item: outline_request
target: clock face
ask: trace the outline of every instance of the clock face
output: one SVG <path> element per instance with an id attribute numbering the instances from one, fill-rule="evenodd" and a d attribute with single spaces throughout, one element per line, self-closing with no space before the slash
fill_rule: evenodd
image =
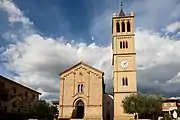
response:
<path id="1" fill-rule="evenodd" d="M 121 60 L 121 67 L 126 68 L 128 67 L 128 61 L 127 60 L 123 60 L 122 62 Z"/>

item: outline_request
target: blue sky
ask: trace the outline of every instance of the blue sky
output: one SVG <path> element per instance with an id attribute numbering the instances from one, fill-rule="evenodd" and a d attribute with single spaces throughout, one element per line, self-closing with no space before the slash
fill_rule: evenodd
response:
<path id="1" fill-rule="evenodd" d="M 39 0 L 38 1 L 34 0 L 28 0 L 24 1 L 18 0 L 14 0 L 12 1 L 16 4 L 19 9 L 23 11 L 24 15 L 30 19 L 34 24 L 34 28 L 41 34 L 46 36 L 55 37 L 63 36 L 69 40 L 74 39 L 77 41 L 82 41 L 87 43 L 91 43 L 92 41 L 91 40 L 92 36 L 96 36 L 96 43 L 105 45 L 109 44 L 109 41 L 107 41 L 111 36 L 110 32 L 110 28 L 108 33 L 104 38 L 106 39 L 100 39 L 102 38 L 96 35 L 92 32 L 92 25 L 96 22 L 95 19 L 102 15 L 105 11 L 116 12 L 120 9 L 120 0 L 115 0 L 111 1 L 107 0 L 90 0 L 92 1 L 86 0 L 78 0 L 74 1 L 70 0 L 53 0 L 49 1 Z M 145 4 L 152 4 L 150 3 L 142 1 L 144 0 L 139 0 L 136 2 L 133 0 L 126 0 L 123 5 L 124 11 L 127 12 L 134 11 L 136 15 L 136 26 L 140 27 L 153 28 L 154 30 L 158 30 L 165 26 L 165 25 L 170 23 L 172 21 L 163 21 L 167 24 L 163 24 L 157 19 L 168 14 L 169 10 L 166 14 L 166 10 L 164 10 L 164 14 L 160 15 L 155 15 L 159 12 L 156 9 L 156 5 L 154 5 L 155 7 L 155 11 L 153 8 L 147 9 L 149 8 L 142 7 L 141 9 L 137 9 L 136 6 L 141 6 Z M 151 20 L 152 24 L 147 23 L 145 22 L 148 17 L 154 17 L 154 16 L 158 18 L 156 19 L 148 18 Z M 173 20 L 175 21 L 180 18 L 174 18 Z M 109 23 L 108 28 L 112 27 Z M 145 19 L 142 23 L 141 19 Z M 168 8 L 166 9 L 172 9 L 170 8 L 172 7 Z"/>
<path id="2" fill-rule="evenodd" d="M 93 0 L 89 1 L 85 0 L 78 0 L 74 1 L 70 0 L 58 0 L 46 1 L 42 0 L 36 1 L 37 0 L 26 1 L 28 0 L 24 1 L 15 0 L 14 3 L 18 4 L 17 5 L 31 21 L 33 21 L 35 28 L 36 29 L 41 32 L 41 34 L 48 36 L 55 37 L 63 36 L 68 39 L 76 39 L 80 41 L 90 42 L 92 36 L 90 32 L 89 33 L 92 23 L 94 17 L 102 14 L 105 7 L 103 7 L 104 6 L 108 6 L 103 0 L 97 1 Z M 99 40 L 97 41 L 101 44 L 107 44 L 107 41 L 103 40 Z M 102 9 L 101 7 L 100 7 L 98 6 L 102 6 Z"/>
<path id="3" fill-rule="evenodd" d="M 80 59 L 87 63 L 104 71 L 107 88 L 110 92 L 112 89 L 112 82 L 111 49 L 111 20 L 113 13 L 118 13 L 120 8 L 120 0 L 114 0 L 41 0 L 1 0 L 0 3 L 0 55 L 0 74 L 11 78 L 16 81 L 31 87 L 44 93 L 42 98 L 49 99 L 58 99 L 59 87 L 57 83 L 59 83 L 58 74 L 69 66 L 75 64 Z M 180 43 L 179 44 L 180 36 L 180 2 L 176 0 L 127 0 L 123 4 L 123 9 L 125 13 L 130 13 L 132 10 L 135 14 L 135 25 L 137 61 L 137 75 L 139 90 L 143 92 L 159 92 L 167 96 L 180 96 L 178 92 L 180 88 L 176 87 L 180 84 L 180 64 L 179 60 L 180 56 L 178 52 Z M 56 87 L 49 86 L 49 84 L 57 84 Z M 168 92 L 165 87 L 171 88 Z"/>

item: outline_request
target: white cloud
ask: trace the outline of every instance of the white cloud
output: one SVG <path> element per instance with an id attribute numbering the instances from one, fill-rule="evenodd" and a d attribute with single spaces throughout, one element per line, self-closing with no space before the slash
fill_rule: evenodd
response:
<path id="1" fill-rule="evenodd" d="M 10 62 L 6 66 L 6 67 L 17 72 L 21 76 L 15 78 L 26 85 L 42 88 L 41 89 L 46 92 L 59 92 L 59 84 L 58 73 L 62 71 L 69 66 L 74 64 L 78 62 L 80 55 L 85 62 L 104 71 L 106 80 L 111 80 L 109 81 L 105 81 L 109 84 L 111 81 L 112 76 L 111 59 L 111 48 L 109 45 L 108 47 L 98 46 L 94 44 L 86 45 L 88 44 L 82 43 L 76 44 L 66 43 L 49 38 L 44 38 L 38 34 L 34 34 L 30 36 L 27 36 L 24 40 L 24 42 L 20 42 L 14 45 L 9 46 L 4 53 Z M 157 68 L 152 68 L 160 65 L 165 66 L 168 64 L 180 64 L 179 59 L 180 59 L 179 48 L 178 46 L 180 45 L 179 41 L 169 40 L 147 30 L 136 30 L 137 65 L 144 67 L 143 71 L 150 69 L 162 75 L 161 71 L 157 71 Z M 154 84 L 157 80 L 150 79 L 138 79 L 139 83 L 140 84 L 149 86 L 149 83 Z M 18 57 L 20 52 L 23 58 Z M 162 68 L 165 69 L 171 69 L 169 68 Z M 138 67 L 139 70 L 141 67 Z M 154 77 L 156 76 L 154 73 Z"/>
<path id="2" fill-rule="evenodd" d="M 178 21 L 176 22 L 175 22 L 167 26 L 166 29 L 168 32 L 174 33 L 178 30 L 180 29 L 180 22 Z"/>
<path id="3" fill-rule="evenodd" d="M 158 65 L 166 64 L 171 63 L 179 63 L 180 53 L 177 51 L 180 51 L 179 45 L 180 47 L 180 41 L 171 39 L 167 37 L 162 36 L 158 34 L 157 33 L 157 32 L 150 31 L 146 30 L 142 29 L 144 30 L 137 30 L 135 34 L 136 34 L 136 43 L 137 57 L 138 65 L 146 67 L 146 68 L 151 67 Z"/>
<path id="4" fill-rule="evenodd" d="M 168 81 L 166 82 L 169 83 L 178 83 L 179 85 L 180 81 L 180 72 L 178 72 L 178 73 L 175 77 Z"/>
<path id="5" fill-rule="evenodd" d="M 153 29 L 161 28 L 166 26 L 168 24 L 178 19 L 179 19 L 180 16 L 178 12 L 180 9 L 180 4 L 179 0 L 157 0 L 146 0 L 144 1 L 140 0 L 138 1 L 134 1 L 132 5 L 128 8 L 128 11 L 132 10 L 135 11 L 136 19 L 136 24 L 139 26 L 145 27 Z M 140 9 L 139 7 L 140 5 Z"/>
<path id="6" fill-rule="evenodd" d="M 70 42 L 64 42 L 68 41 L 61 37 L 57 39 L 49 38 L 42 36 L 38 34 L 33 33 L 27 35 L 15 34 L 22 37 L 23 41 L 16 42 L 16 44 L 11 44 L 4 50 L 3 56 L 6 57 L 9 62 L 3 64 L 10 70 L 12 70 L 19 74 L 19 77 L 14 77 L 15 80 L 25 84 L 39 90 L 43 91 L 43 97 L 47 99 L 47 96 L 52 95 L 51 97 L 58 96 L 59 88 L 59 78 L 58 73 L 62 71 L 71 65 L 75 64 L 81 59 L 85 62 L 91 65 L 100 69 L 105 72 L 105 80 L 108 85 L 112 85 L 112 67 L 111 62 L 112 54 L 111 45 L 105 46 L 100 46 L 93 43 L 89 45 L 85 43 L 78 43 L 74 40 Z M 148 88 L 148 90 L 152 90 L 155 88 L 163 93 L 167 93 L 179 91 L 179 84 L 174 84 L 167 82 L 175 79 L 177 75 L 180 71 L 180 58 L 179 47 L 180 43 L 177 39 L 175 40 L 168 36 L 163 36 L 159 33 L 151 30 L 145 29 L 136 29 L 136 36 L 135 40 L 136 44 L 137 60 L 137 65 L 138 71 L 137 73 L 138 83 L 141 87 Z M 95 19 L 96 21 L 91 29 L 93 36 L 101 38 L 107 38 L 110 33 L 106 34 L 108 30 L 111 31 L 107 24 L 110 24 L 109 20 L 110 16 L 109 12 L 106 13 Z M 13 21 L 15 22 L 32 23 L 23 21 L 21 18 L 25 19 L 29 21 L 15 5 L 11 3 L 13 5 L 5 5 L 8 7 L 5 9 L 10 9 L 11 6 L 15 6 L 14 11 L 20 11 L 16 13 L 12 13 L 20 17 Z M 10 19 L 13 14 L 9 14 Z M 167 87 L 169 88 L 167 92 Z"/>
<path id="7" fill-rule="evenodd" d="M 4 12 L 7 13 L 8 17 L 9 24 L 8 27 L 13 29 L 9 29 L 8 32 L 3 33 L 2 36 L 5 39 L 9 42 L 12 43 L 20 40 L 25 36 L 26 36 L 35 32 L 35 30 L 33 28 L 33 22 L 31 22 L 29 18 L 25 17 L 23 12 L 10 0 L 0 0 L 0 10 L 6 11 Z M 17 23 L 19 24 L 16 24 Z"/>
<path id="8" fill-rule="evenodd" d="M 7 12 L 9 16 L 9 22 L 12 23 L 17 22 L 21 22 L 25 25 L 33 24 L 28 18 L 24 17 L 23 12 L 18 8 L 17 7 L 15 4 L 13 4 L 11 0 L 1 0 L 0 3 L 0 8 Z"/>

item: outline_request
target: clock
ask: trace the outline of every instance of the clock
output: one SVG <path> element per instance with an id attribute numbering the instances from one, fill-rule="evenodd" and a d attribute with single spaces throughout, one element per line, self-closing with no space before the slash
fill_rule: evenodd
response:
<path id="1" fill-rule="evenodd" d="M 127 60 L 123 60 L 122 62 L 121 60 L 121 67 L 123 68 L 127 68 L 128 66 L 128 61 Z"/>

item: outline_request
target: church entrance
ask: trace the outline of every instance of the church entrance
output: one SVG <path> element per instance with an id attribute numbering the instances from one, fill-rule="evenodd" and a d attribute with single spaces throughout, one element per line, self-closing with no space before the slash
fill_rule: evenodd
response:
<path id="1" fill-rule="evenodd" d="M 85 118 L 84 117 L 84 108 L 85 110 L 84 106 L 84 102 L 82 100 L 78 100 L 75 105 L 75 108 L 73 112 L 74 115 L 72 115 L 72 118 L 81 119 Z"/>

